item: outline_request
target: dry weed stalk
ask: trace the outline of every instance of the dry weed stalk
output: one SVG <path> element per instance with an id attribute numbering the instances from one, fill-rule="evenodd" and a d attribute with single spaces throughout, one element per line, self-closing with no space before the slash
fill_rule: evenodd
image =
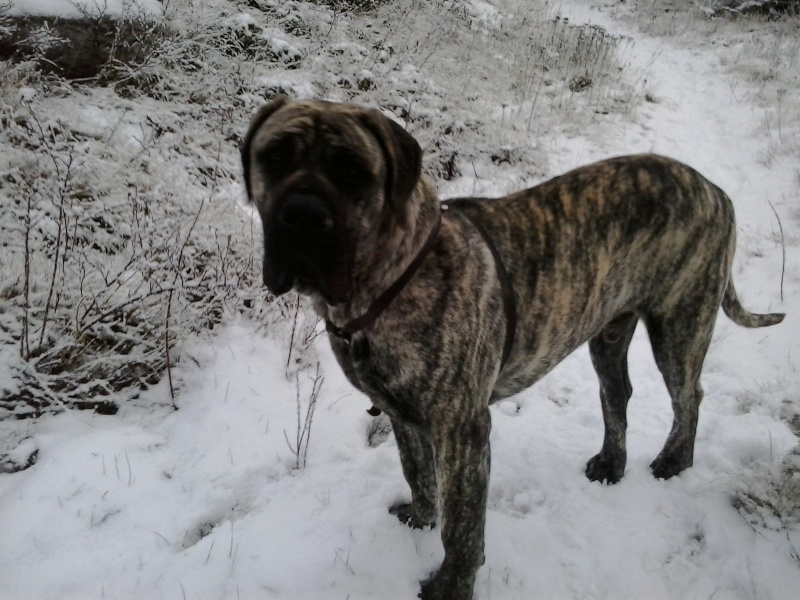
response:
<path id="1" fill-rule="evenodd" d="M 299 375 L 295 373 L 297 418 L 297 428 L 294 443 L 290 442 L 288 435 L 284 428 L 284 435 L 288 446 L 295 458 L 295 469 L 305 468 L 307 461 L 307 457 L 310 440 L 312 422 L 319 395 L 324 379 L 319 367 L 321 363 L 317 362 L 311 388 L 305 410 L 305 415 L 302 414 L 301 389 Z"/>

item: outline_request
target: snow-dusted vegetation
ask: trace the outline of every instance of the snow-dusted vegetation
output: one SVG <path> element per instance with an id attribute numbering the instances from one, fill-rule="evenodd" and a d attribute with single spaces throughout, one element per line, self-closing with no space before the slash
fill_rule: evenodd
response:
<path id="1" fill-rule="evenodd" d="M 513 173 L 509 189 L 545 175 L 549 168 L 535 137 L 553 134 L 556 124 L 580 129 L 598 113 L 615 119 L 632 111 L 638 90 L 621 75 L 619 56 L 630 42 L 592 26 L 573 26 L 558 17 L 550 18 L 547 5 L 519 8 L 515 19 L 504 19 L 490 4 L 399 2 L 384 5 L 375 18 L 361 15 L 373 3 L 260 1 L 244 7 L 228 2 L 170 2 L 161 21 L 134 3 L 107 12 L 85 9 L 90 25 L 115 16 L 122 32 L 129 26 L 150 40 L 142 54 L 117 56 L 130 39 L 121 35 L 88 80 L 72 81 L 56 76 L 59 71 L 42 53 L 60 48 L 58 28 L 47 24 L 18 43 L 26 59 L 3 63 L 3 140 L 9 167 L 3 181 L 4 227 L 2 294 L 7 301 L 1 335 L 18 356 L 2 407 L 18 415 L 73 403 L 114 405 L 120 391 L 134 396 L 142 386 L 155 384 L 177 357 L 167 355 L 187 334 L 207 330 L 258 301 L 258 227 L 234 203 L 240 196 L 237 146 L 252 109 L 279 93 L 362 102 L 382 106 L 404 120 L 426 149 L 427 171 L 436 179 L 453 180 L 472 170 L 476 178 L 493 166 Z M 495 121 L 499 117 L 525 125 L 513 134 L 487 126 L 480 115 Z M 460 98 L 452 71 L 469 71 L 470 93 Z M 499 69 L 508 75 L 503 91 L 496 89 L 493 74 Z M 487 47 L 495 60 L 486 61 Z"/>
<path id="2" fill-rule="evenodd" d="M 581 164 L 616 154 L 655 150 L 690 163 L 729 193 L 736 205 L 739 236 L 734 275 L 747 308 L 788 312 L 784 325 L 749 333 L 721 317 L 706 366 L 695 466 L 675 480 L 657 483 L 646 469 L 670 428 L 670 402 L 640 331 L 631 350 L 630 461 L 624 481 L 613 488 L 587 482 L 582 465 L 600 446 L 602 427 L 596 380 L 585 352 L 578 352 L 537 386 L 494 409 L 486 566 L 479 572 L 475 598 L 791 598 L 800 585 L 800 377 L 797 366 L 800 299 L 800 31 L 795 2 L 547 0 L 234 0 L 84 3 L 55 0 L 0 0 L 0 598 L 415 598 L 419 582 L 442 560 L 437 532 L 410 532 L 385 511 L 407 494 L 392 437 L 374 449 L 366 445 L 368 401 L 346 385 L 314 316 L 295 295 L 273 300 L 261 286 L 261 226 L 244 204 L 238 148 L 252 111 L 277 94 L 363 103 L 390 113 L 418 139 L 425 152 L 424 168 L 443 196 L 507 194 Z M 95 60 L 69 52 L 77 29 L 93 32 Z"/>

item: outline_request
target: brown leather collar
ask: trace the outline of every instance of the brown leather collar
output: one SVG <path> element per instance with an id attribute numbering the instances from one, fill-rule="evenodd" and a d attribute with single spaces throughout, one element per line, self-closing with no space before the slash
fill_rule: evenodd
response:
<path id="1" fill-rule="evenodd" d="M 349 343 L 353 334 L 357 333 L 372 324 L 386 309 L 413 277 L 431 250 L 438 237 L 441 226 L 441 213 L 427 240 L 417 255 L 398 280 L 378 297 L 364 314 L 350 321 L 339 328 L 326 319 L 326 328 L 329 333 Z"/>

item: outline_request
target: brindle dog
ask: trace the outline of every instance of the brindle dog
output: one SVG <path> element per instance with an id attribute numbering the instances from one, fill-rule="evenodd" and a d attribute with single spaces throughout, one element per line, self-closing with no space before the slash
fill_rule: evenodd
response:
<path id="1" fill-rule="evenodd" d="M 421 148 L 405 130 L 376 110 L 319 101 L 293 101 L 281 96 L 255 115 L 241 150 L 247 191 L 262 217 L 265 244 L 264 283 L 275 296 L 293 289 L 312 297 L 316 312 L 327 322 L 333 350 L 348 379 L 391 419 L 412 501 L 391 510 L 412 527 L 433 526 L 440 511 L 445 558 L 438 572 L 421 586 L 424 599 L 471 599 L 476 572 L 482 563 L 489 469 L 490 403 L 528 388 L 586 340 L 599 378 L 605 433 L 602 449 L 585 467 L 588 479 L 615 483 L 623 476 L 626 463 L 626 406 L 632 391 L 627 368 L 627 351 L 638 320 L 644 323 L 673 404 L 674 422 L 663 450 L 650 466 L 656 478 L 669 478 L 691 466 L 702 389 L 699 380 L 718 310 L 745 328 L 780 323 L 782 314 L 756 315 L 744 310 L 737 299 L 730 273 L 735 241 L 733 206 L 724 192 L 687 166 L 652 154 L 617 158 L 580 168 L 528 190 L 498 199 L 459 199 L 448 202 L 446 212 L 421 173 Z"/>

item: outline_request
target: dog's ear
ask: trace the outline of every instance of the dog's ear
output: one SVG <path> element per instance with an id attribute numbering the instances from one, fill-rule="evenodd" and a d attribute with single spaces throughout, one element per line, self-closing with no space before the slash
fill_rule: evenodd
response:
<path id="1" fill-rule="evenodd" d="M 248 201 L 252 202 L 252 193 L 250 179 L 250 145 L 255 134 L 264 122 L 266 121 L 281 108 L 291 101 L 286 95 L 278 95 L 271 102 L 261 108 L 253 117 L 240 149 Z"/>
<path id="2" fill-rule="evenodd" d="M 380 144 L 386 163 L 385 201 L 391 205 L 394 213 L 403 221 L 406 213 L 404 204 L 416 186 L 421 175 L 422 157 L 422 151 L 416 140 L 404 129 L 398 124 L 375 109 L 369 109 L 363 112 L 363 122 Z"/>

